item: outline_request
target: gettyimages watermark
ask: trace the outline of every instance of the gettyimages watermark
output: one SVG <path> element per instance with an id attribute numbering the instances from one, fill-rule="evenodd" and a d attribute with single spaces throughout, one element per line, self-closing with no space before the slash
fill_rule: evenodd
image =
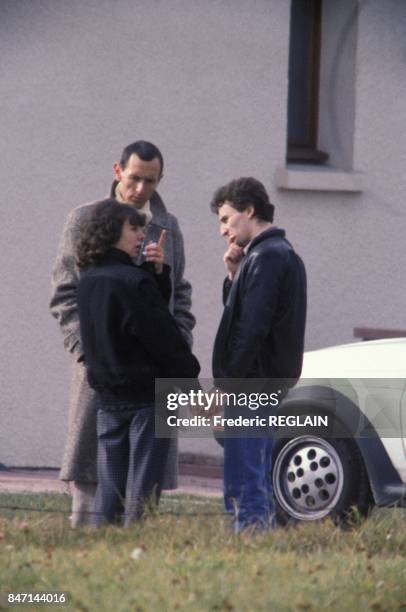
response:
<path id="1" fill-rule="evenodd" d="M 212 391 L 206 392 L 201 389 L 191 389 L 187 392 L 176 392 L 168 393 L 166 399 L 166 405 L 168 410 L 175 410 L 180 407 L 189 406 L 193 408 L 201 408 L 204 412 L 209 412 L 217 406 L 245 406 L 252 410 L 256 410 L 261 407 L 278 407 L 281 391 L 270 393 L 244 392 L 226 392 L 212 386 Z"/>
<path id="2" fill-rule="evenodd" d="M 156 404 L 156 436 L 161 437 L 210 437 L 214 434 L 218 437 L 295 437 L 299 435 L 316 435 L 326 437 L 403 437 L 399 408 L 405 384 L 404 379 L 360 379 L 356 381 L 347 379 L 302 379 L 298 380 L 282 379 L 225 379 L 221 380 L 157 379 L 155 388 Z"/>
<path id="3" fill-rule="evenodd" d="M 180 408 L 200 409 L 202 413 L 187 417 L 171 414 L 167 416 L 167 422 L 170 427 L 248 427 L 313 426 L 328 425 L 328 416 L 292 415 L 276 415 L 271 413 L 264 415 L 261 409 L 261 416 L 254 413 L 259 409 L 277 407 L 282 391 L 268 394 L 253 392 L 228 393 L 216 388 L 210 392 L 205 392 L 201 389 L 197 390 L 192 389 L 187 392 L 173 392 L 167 394 L 166 406 L 168 411 L 176 411 Z M 244 417 L 240 414 L 232 417 L 229 411 L 227 418 L 224 414 L 213 414 L 209 417 L 204 413 L 211 414 L 218 406 L 221 410 L 233 408 L 237 413 L 239 408 L 248 408 L 254 415 Z"/>

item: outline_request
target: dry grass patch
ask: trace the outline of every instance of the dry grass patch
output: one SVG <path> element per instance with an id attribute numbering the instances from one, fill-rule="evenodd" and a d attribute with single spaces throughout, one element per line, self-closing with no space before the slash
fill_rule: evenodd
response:
<path id="1" fill-rule="evenodd" d="M 0 561 L 1 591 L 68 591 L 69 609 L 122 611 L 191 610 L 326 610 L 406 610 L 406 516 L 404 510 L 378 510 L 367 520 L 345 531 L 328 522 L 303 524 L 288 530 L 280 530 L 256 537 L 235 537 L 230 533 L 229 520 L 223 513 L 220 500 L 168 496 L 164 498 L 159 512 L 148 516 L 146 520 L 126 530 L 115 528 L 70 530 L 68 519 L 70 498 L 58 495 L 0 495 L 0 505 L 31 507 L 31 511 L 0 510 Z"/>

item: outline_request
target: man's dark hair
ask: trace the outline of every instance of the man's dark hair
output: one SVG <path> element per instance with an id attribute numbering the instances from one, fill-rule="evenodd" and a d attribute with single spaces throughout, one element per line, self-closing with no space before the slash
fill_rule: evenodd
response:
<path id="1" fill-rule="evenodd" d="M 262 183 L 256 179 L 251 177 L 244 177 L 233 180 L 226 185 L 221 187 L 216 191 L 210 204 L 211 211 L 217 214 L 220 207 L 228 200 L 233 208 L 241 212 L 245 210 L 250 206 L 254 206 L 255 217 L 262 221 L 272 222 L 274 215 L 274 205 L 270 202 L 269 197 Z"/>
<path id="2" fill-rule="evenodd" d="M 162 176 L 164 164 L 163 157 L 159 149 L 153 144 L 147 141 L 140 140 L 133 143 L 125 147 L 123 151 L 119 162 L 122 169 L 125 169 L 129 159 L 132 154 L 136 154 L 141 160 L 146 161 L 151 161 L 156 158 L 158 158 L 160 165 L 160 176 Z"/>
<path id="3" fill-rule="evenodd" d="M 133 227 L 143 227 L 145 224 L 145 216 L 138 212 L 129 205 L 120 203 L 114 199 L 107 199 L 98 203 L 82 220 L 80 226 L 80 238 L 76 250 L 76 263 L 80 268 L 99 263 L 106 253 L 111 248 L 119 241 L 124 223 L 127 219 Z"/>

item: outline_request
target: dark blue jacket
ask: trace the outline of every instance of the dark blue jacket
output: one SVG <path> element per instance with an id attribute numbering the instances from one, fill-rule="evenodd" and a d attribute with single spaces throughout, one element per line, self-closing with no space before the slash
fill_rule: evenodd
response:
<path id="1" fill-rule="evenodd" d="M 78 288 L 78 303 L 81 335 L 89 384 L 100 393 L 105 405 L 113 409 L 125 402 L 138 402 L 153 401 L 155 378 L 196 378 L 200 369 L 197 359 L 192 354 L 165 302 L 163 295 L 169 300 L 170 284 L 168 269 L 164 275 L 154 275 L 142 268 L 134 265 L 130 257 L 121 250 L 111 249 L 100 264 L 82 270 Z M 161 292 L 156 282 L 161 282 Z"/>
<path id="2" fill-rule="evenodd" d="M 232 283 L 229 281 L 225 283 L 225 307 L 215 341 L 213 356 L 213 375 L 215 379 L 228 378 L 280 378 L 297 379 L 301 373 L 304 344 L 306 309 L 306 278 L 304 264 L 285 237 L 284 229 L 270 228 L 259 235 L 252 241 Z"/>

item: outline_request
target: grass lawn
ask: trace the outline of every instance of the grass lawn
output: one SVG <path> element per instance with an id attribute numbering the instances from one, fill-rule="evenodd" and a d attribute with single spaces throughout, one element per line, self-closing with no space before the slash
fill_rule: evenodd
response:
<path id="1" fill-rule="evenodd" d="M 220 500 L 167 496 L 163 498 L 159 513 L 149 515 L 145 521 L 127 530 L 111 527 L 95 530 L 87 529 L 71 530 L 68 521 L 70 500 L 68 496 L 53 494 L 0 494 L 0 506 L 22 506 L 32 508 L 30 512 L 0 508 L 0 592 L 68 592 L 68 603 L 64 609 L 100 611 L 237 610 L 257 611 L 302 610 L 332 610 L 351 612 L 359 610 L 406 611 L 406 510 L 376 510 L 369 519 L 350 530 L 342 530 L 329 522 L 302 524 L 298 527 L 254 537 L 236 537 L 230 534 L 229 519 L 223 514 Z M 41 609 L 23 605 L 11 609 Z M 8 609 L 2 602 L 0 609 Z"/>

